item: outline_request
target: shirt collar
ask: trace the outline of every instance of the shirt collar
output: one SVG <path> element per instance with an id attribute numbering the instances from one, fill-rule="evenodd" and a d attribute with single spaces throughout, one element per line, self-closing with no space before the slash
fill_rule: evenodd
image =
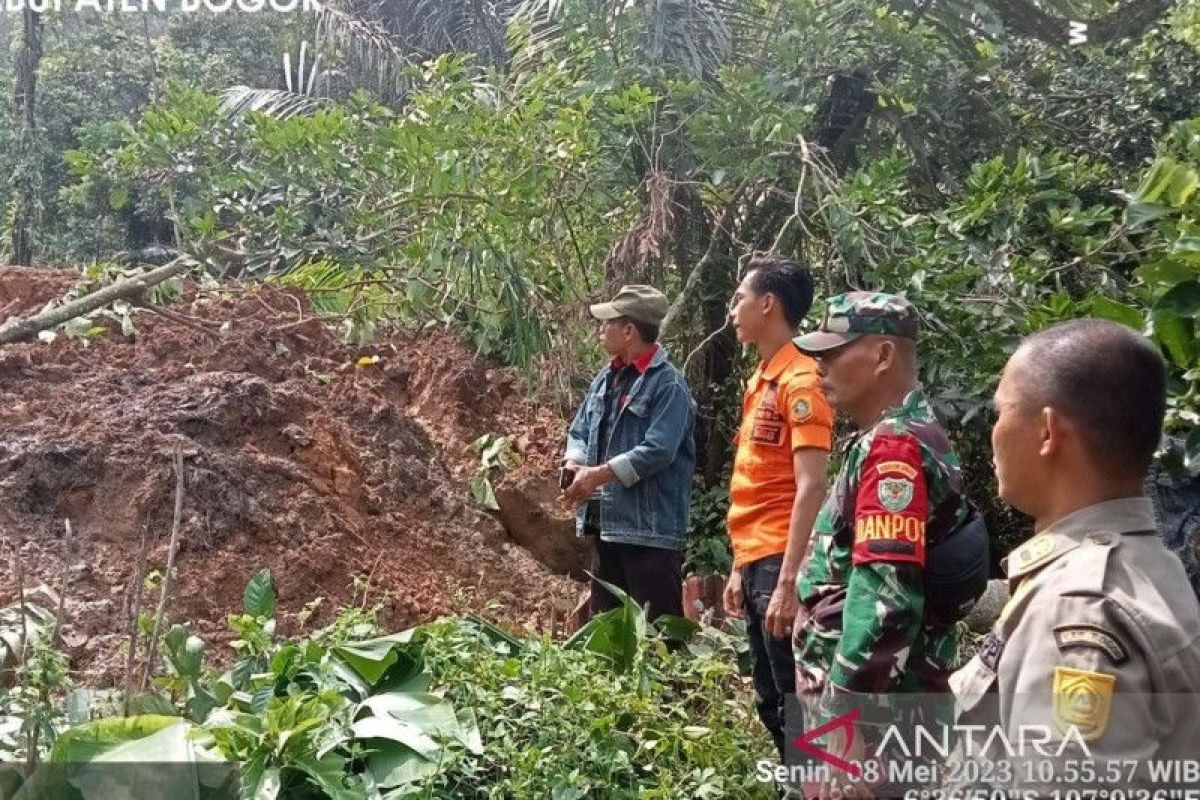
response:
<path id="1" fill-rule="evenodd" d="M 921 388 L 917 387 L 906 394 L 900 405 L 888 409 L 883 412 L 881 419 L 908 418 L 921 416 L 927 413 L 932 415 L 932 410 L 923 394 Z"/>
<path id="2" fill-rule="evenodd" d="M 645 374 L 659 349 L 658 343 L 656 342 L 640 356 L 631 363 L 639 374 Z M 613 359 L 610 363 L 611 368 L 615 370 L 623 368 L 627 363 L 622 357 L 618 356 Z"/>
<path id="3" fill-rule="evenodd" d="M 769 381 L 776 380 L 784 370 L 803 354 L 793 343 L 789 341 L 775 353 L 769 362 L 761 362 L 759 369 L 759 373 L 762 378 Z"/>
<path id="4" fill-rule="evenodd" d="M 1118 534 L 1155 530 L 1153 506 L 1149 498 L 1141 496 L 1110 500 L 1081 508 L 1057 520 L 1037 535 L 1014 550 L 1005 561 L 1005 568 L 1010 580 L 1020 577 L 1058 558 L 1077 547 L 1090 537 L 1103 544 Z"/>

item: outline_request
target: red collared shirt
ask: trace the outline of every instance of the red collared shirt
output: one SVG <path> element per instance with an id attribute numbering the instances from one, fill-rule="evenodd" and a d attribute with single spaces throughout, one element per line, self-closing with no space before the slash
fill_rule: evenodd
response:
<path id="1" fill-rule="evenodd" d="M 636 369 L 639 375 L 645 373 L 654 357 L 660 348 L 657 342 L 656 342 L 640 356 L 632 362 L 632 366 Z M 617 355 L 610 363 L 610 367 L 614 370 L 619 370 L 626 365 L 625 359 Z"/>
<path id="2" fill-rule="evenodd" d="M 659 345 L 655 343 L 631 363 L 618 356 L 611 361 L 607 384 L 603 416 L 599 427 L 601 448 L 600 454 L 602 462 L 607 460 L 607 435 L 618 415 L 627 403 L 629 398 L 628 391 L 638 376 L 645 374 L 651 362 L 659 349 Z"/>

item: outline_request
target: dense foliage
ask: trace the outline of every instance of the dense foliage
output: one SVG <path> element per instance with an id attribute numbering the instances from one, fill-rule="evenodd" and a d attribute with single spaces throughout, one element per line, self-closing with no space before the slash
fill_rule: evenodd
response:
<path id="1" fill-rule="evenodd" d="M 4 796 L 72 798 L 153 785 L 155 796 L 227 797 L 442 798 L 607 797 L 611 798 L 768 797 L 766 787 L 756 781 L 755 762 L 767 754 L 739 677 L 739 638 L 673 618 L 651 625 L 633 602 L 595 618 L 566 642 L 517 638 L 475 617 L 438 622 L 399 634 L 379 636 L 373 611 L 347 607 L 328 627 L 295 638 L 278 635 L 271 573 L 263 570 L 246 587 L 243 610 L 229 617 L 236 659 L 227 670 L 205 665 L 206 644 L 179 623 L 162 640 L 166 669 L 149 692 L 125 697 L 130 716 L 109 716 L 119 697 L 87 691 L 65 694 L 65 659 L 43 640 L 26 662 L 16 688 L 0 692 L 0 762 L 46 763 L 29 773 L 12 763 L 0 767 Z M 0 637 L 7 645 L 17 629 L 13 607 L 0 612 Z M 31 625 L 54 617 L 30 600 Z M 666 643 L 691 639 L 681 652 Z"/>

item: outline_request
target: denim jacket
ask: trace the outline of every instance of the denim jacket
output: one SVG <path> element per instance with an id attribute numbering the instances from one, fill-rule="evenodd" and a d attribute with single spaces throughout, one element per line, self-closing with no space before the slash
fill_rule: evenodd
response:
<path id="1" fill-rule="evenodd" d="M 608 427 L 608 463 L 618 480 L 607 483 L 577 512 L 576 533 L 583 535 L 584 521 L 590 504 L 603 541 L 682 550 L 685 544 L 692 480 L 696 459 L 694 439 L 695 404 L 685 379 L 668 361 L 665 353 L 660 347 L 644 373 L 638 376 L 628 391 L 627 400 Z M 565 459 L 596 467 L 602 451 L 599 434 L 610 370 L 607 366 L 593 379 L 586 398 L 569 428 Z"/>

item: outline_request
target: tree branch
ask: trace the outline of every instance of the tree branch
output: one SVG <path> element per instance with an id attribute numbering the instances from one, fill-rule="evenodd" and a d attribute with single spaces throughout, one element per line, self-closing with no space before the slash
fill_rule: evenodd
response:
<path id="1" fill-rule="evenodd" d="M 731 200 L 713 227 L 705 254 L 691 271 L 679 293 L 670 306 L 660 328 L 662 338 L 666 339 L 678 324 L 687 305 L 692 302 L 702 286 L 709 268 L 718 261 L 719 246 L 733 224 L 733 217 L 747 186 L 744 184 L 735 191 Z"/>
<path id="2" fill-rule="evenodd" d="M 0 328 L 0 345 L 28 340 L 40 332 L 96 310 L 116 300 L 137 296 L 154 286 L 187 271 L 195 266 L 195 261 L 181 256 L 168 264 L 132 278 L 120 281 L 83 297 L 50 310 Z"/>

